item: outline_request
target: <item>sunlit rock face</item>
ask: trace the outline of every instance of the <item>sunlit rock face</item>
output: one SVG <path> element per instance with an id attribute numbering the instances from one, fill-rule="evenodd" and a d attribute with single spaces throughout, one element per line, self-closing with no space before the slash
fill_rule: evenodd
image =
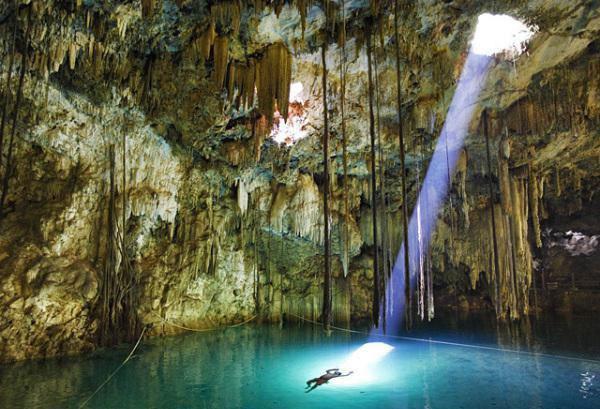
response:
<path id="1" fill-rule="evenodd" d="M 103 284 L 108 271 L 133 270 L 129 310 L 138 328 L 151 323 L 150 335 L 181 333 L 181 326 L 201 329 L 240 322 L 255 316 L 264 321 L 320 317 L 322 306 L 323 232 L 323 167 L 322 162 L 323 98 L 319 33 L 326 21 L 317 3 L 303 12 L 293 4 L 274 8 L 264 1 L 239 9 L 236 2 L 145 0 L 141 2 L 97 2 L 21 1 L 17 16 L 8 1 L 0 4 L 0 38 L 3 50 L 11 50 L 15 20 L 17 37 L 0 175 L 4 179 L 21 58 L 29 44 L 8 189 L 0 225 L 0 360 L 6 361 L 75 353 L 96 348 L 102 326 Z M 434 234 L 430 255 L 438 306 L 456 308 L 490 308 L 494 284 L 484 142 L 479 124 L 482 110 L 488 108 L 498 227 L 500 282 L 504 315 L 515 318 L 537 310 L 589 311 L 595 307 L 593 292 L 599 288 L 598 248 L 590 240 L 578 244 L 543 232 L 577 232 L 591 239 L 600 233 L 596 195 L 600 179 L 598 10 L 584 1 L 507 2 L 492 12 L 516 16 L 540 29 L 516 60 L 494 60 L 453 180 L 451 192 Z M 344 324 L 369 319 L 372 302 L 373 253 L 365 35 L 368 2 L 347 1 L 348 24 L 345 126 L 348 143 L 348 188 L 344 189 L 340 101 L 340 48 L 332 40 L 326 53 L 332 170 L 331 207 L 335 323 Z M 401 78 L 409 187 L 408 204 L 411 209 L 459 78 L 478 16 L 491 10 L 465 2 L 419 2 L 405 9 L 401 25 Z M 402 235 L 393 21 L 389 15 L 374 43 L 379 126 L 383 156 L 375 168 L 383 176 L 388 214 L 379 216 L 387 230 L 389 253 L 395 259 Z M 282 143 L 270 138 L 275 111 L 287 118 L 290 98 L 286 85 L 302 83 L 303 138 Z M 10 52 L 2 55 L 0 85 L 4 99 Z M 31 3 L 31 28 L 27 36 L 26 21 Z M 394 5 L 381 1 L 380 10 L 392 10 Z M 114 232 L 109 234 L 109 217 L 113 218 Z"/>

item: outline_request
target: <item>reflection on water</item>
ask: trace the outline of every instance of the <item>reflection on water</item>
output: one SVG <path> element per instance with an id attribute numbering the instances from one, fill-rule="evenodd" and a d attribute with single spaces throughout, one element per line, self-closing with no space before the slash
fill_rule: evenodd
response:
<path id="1" fill-rule="evenodd" d="M 458 342 L 475 343 L 498 346 L 503 348 L 579 356 L 594 359 L 600 360 L 600 321 L 595 315 L 554 315 L 526 316 L 518 321 L 497 321 L 492 313 L 475 313 L 439 311 L 435 320 L 431 322 L 416 323 L 416 327 L 409 334 L 413 336 L 435 334 L 435 339 L 445 339 Z"/>
<path id="2" fill-rule="evenodd" d="M 336 379 L 308 394 L 304 393 L 305 381 L 339 365 L 368 340 L 366 335 L 335 332 L 328 337 L 317 327 L 292 325 L 284 328 L 257 325 L 160 339 L 144 340 L 136 356 L 90 401 L 89 408 L 328 408 L 334 407 L 353 408 L 596 408 L 600 407 L 599 362 L 580 360 L 557 359 L 552 357 L 402 340 L 384 339 L 394 348 L 373 370 L 374 380 L 362 383 L 358 376 L 351 383 Z M 0 408 L 62 408 L 77 407 L 125 357 L 130 349 L 127 345 L 121 349 L 100 352 L 91 356 L 32 362 L 0 367 Z M 534 322 L 526 332 L 521 326 L 507 329 L 485 319 L 462 320 L 458 317 L 444 317 L 443 321 L 415 329 L 414 336 L 551 353 L 558 352 L 572 356 L 598 358 L 598 342 L 591 331 L 592 322 L 562 321 Z M 570 334 L 571 343 L 562 334 Z"/>
<path id="3" fill-rule="evenodd" d="M 587 371 L 581 374 L 581 384 L 580 391 L 583 398 L 585 399 L 593 397 L 594 393 L 594 379 L 596 378 L 596 374 Z"/>

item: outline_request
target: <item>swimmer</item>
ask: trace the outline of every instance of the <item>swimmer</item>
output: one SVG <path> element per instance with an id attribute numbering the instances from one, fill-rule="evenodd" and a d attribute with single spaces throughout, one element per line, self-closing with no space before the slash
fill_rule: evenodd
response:
<path id="1" fill-rule="evenodd" d="M 328 383 L 328 381 L 334 378 L 348 376 L 354 372 L 351 371 L 345 374 L 341 373 L 337 367 L 333 369 L 328 369 L 324 375 L 322 375 L 318 378 L 314 378 L 308 381 L 307 380 L 306 393 L 307 393 L 313 390 L 319 386 Z"/>

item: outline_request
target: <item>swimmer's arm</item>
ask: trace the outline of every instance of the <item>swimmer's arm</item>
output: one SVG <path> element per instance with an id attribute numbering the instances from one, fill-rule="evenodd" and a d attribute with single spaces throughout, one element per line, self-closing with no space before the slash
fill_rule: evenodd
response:
<path id="1" fill-rule="evenodd" d="M 338 371 L 340 370 L 337 368 L 332 368 L 334 369 L 330 369 L 326 370 L 327 375 L 328 374 L 332 374 L 330 373 Z"/>
<path id="2" fill-rule="evenodd" d="M 343 377 L 351 375 L 353 372 L 354 371 L 349 371 L 349 372 L 343 375 L 340 375 L 340 377 Z"/>

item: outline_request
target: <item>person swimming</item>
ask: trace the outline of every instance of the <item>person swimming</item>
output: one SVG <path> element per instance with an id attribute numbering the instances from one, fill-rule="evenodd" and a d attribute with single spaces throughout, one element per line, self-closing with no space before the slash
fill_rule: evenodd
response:
<path id="1" fill-rule="evenodd" d="M 305 392 L 307 393 L 313 390 L 319 386 L 328 383 L 329 380 L 339 377 L 343 377 L 348 376 L 354 372 L 350 371 L 345 374 L 341 373 L 338 368 L 333 368 L 335 369 L 330 369 L 326 370 L 326 373 L 317 378 L 314 378 L 306 382 L 307 384 L 305 389 L 309 389 Z"/>

